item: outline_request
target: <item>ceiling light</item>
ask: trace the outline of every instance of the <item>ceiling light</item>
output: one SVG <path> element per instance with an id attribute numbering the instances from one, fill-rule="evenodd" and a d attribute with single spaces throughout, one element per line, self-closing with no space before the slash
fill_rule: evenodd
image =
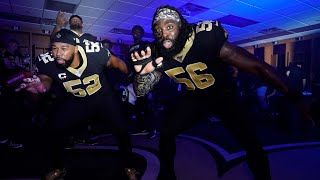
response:
<path id="1" fill-rule="evenodd" d="M 11 29 L 14 30 L 19 31 L 21 29 L 20 26 L 11 26 Z"/>

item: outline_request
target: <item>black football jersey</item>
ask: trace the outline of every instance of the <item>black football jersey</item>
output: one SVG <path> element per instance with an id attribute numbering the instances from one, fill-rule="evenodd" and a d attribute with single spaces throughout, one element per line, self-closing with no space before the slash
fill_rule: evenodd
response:
<path id="1" fill-rule="evenodd" d="M 84 45 L 86 41 L 87 42 L 97 42 L 97 37 L 94 36 L 88 33 L 85 33 L 81 35 L 78 35 L 78 40 L 80 40 L 76 42 L 80 45 Z"/>
<path id="2" fill-rule="evenodd" d="M 54 80 L 55 85 L 59 85 L 63 87 L 68 92 L 72 94 L 76 97 L 86 98 L 97 94 L 110 92 L 111 88 L 105 77 L 106 64 L 110 57 L 110 52 L 102 47 L 101 43 L 97 42 L 87 42 L 82 46 L 78 46 L 79 52 L 82 58 L 83 62 L 79 68 L 75 69 L 71 67 L 65 68 L 67 69 L 60 68 L 55 64 L 54 58 L 50 52 L 45 53 L 38 56 L 37 69 L 38 67 L 39 74 L 44 74 L 50 77 Z"/>
<path id="3" fill-rule="evenodd" d="M 233 85 L 232 77 L 230 71 L 230 66 L 219 59 L 219 53 L 222 46 L 227 39 L 228 35 L 218 21 L 203 21 L 193 25 L 193 34 L 187 41 L 182 51 L 170 59 L 164 59 L 162 67 L 157 70 L 165 73 L 177 83 L 183 84 L 187 90 L 191 90 L 202 94 L 206 92 L 212 93 L 213 92 L 229 90 Z"/>
<path id="4" fill-rule="evenodd" d="M 74 33 L 75 37 L 77 37 L 76 41 L 78 42 L 76 43 L 82 46 L 86 45 L 85 44 L 85 42 L 91 41 L 89 42 L 95 42 L 97 41 L 97 37 L 92 35 L 92 34 L 87 33 L 79 34 L 76 32 L 72 30 L 64 29 L 60 30 L 63 31 L 70 31 Z"/>

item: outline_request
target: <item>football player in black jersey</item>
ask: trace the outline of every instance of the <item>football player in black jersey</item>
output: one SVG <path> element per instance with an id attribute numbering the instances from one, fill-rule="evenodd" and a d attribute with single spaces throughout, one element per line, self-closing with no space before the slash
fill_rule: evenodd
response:
<path id="1" fill-rule="evenodd" d="M 165 74 L 171 78 L 177 83 L 184 85 L 188 91 L 173 108 L 169 117 L 165 119 L 161 128 L 159 144 L 160 156 L 160 172 L 157 179 L 166 180 L 175 180 L 174 161 L 176 150 L 175 137 L 184 130 L 192 125 L 198 120 L 208 117 L 208 113 L 213 112 L 217 117 L 221 119 L 245 150 L 247 157 L 249 167 L 253 174 L 254 178 L 258 180 L 271 179 L 268 157 L 257 140 L 253 124 L 248 121 L 246 111 L 240 103 L 236 87 L 232 75 L 231 66 L 235 67 L 254 74 L 260 78 L 267 84 L 283 93 L 287 97 L 296 102 L 301 101 L 301 95 L 295 91 L 290 89 L 283 78 L 273 67 L 264 62 L 260 61 L 254 56 L 243 49 L 233 45 L 227 41 L 228 34 L 218 21 L 203 21 L 196 24 L 189 24 L 176 8 L 169 6 L 160 6 L 155 12 L 152 23 L 152 28 L 155 39 L 157 52 L 159 55 L 157 59 L 150 58 L 152 52 L 150 48 L 147 48 L 147 52 L 141 51 L 140 55 L 136 52 L 130 55 L 135 65 L 135 69 L 140 75 L 135 77 L 135 89 L 138 96 L 146 94 L 158 82 L 160 74 Z"/>
<path id="2" fill-rule="evenodd" d="M 64 26 L 69 22 L 69 26 L 71 31 L 76 35 L 78 36 L 79 42 L 77 43 L 82 43 L 85 41 L 96 41 L 97 39 L 98 38 L 93 35 L 88 33 L 83 33 L 83 22 L 82 18 L 78 15 L 72 15 L 69 19 L 69 20 L 64 16 L 66 14 L 63 12 L 59 11 L 56 18 L 56 24 L 53 30 L 51 35 L 53 35 L 57 32 L 63 29 Z"/>
<path id="3" fill-rule="evenodd" d="M 66 94 L 53 112 L 53 116 L 49 124 L 49 136 L 47 140 L 47 146 L 53 157 L 49 157 L 54 160 L 53 165 L 58 170 L 63 166 L 61 152 L 62 154 L 64 138 L 78 133 L 82 127 L 86 127 L 88 119 L 97 118 L 104 120 L 111 120 L 113 133 L 119 144 L 119 149 L 123 156 L 124 160 L 130 157 L 132 150 L 128 128 L 127 118 L 120 99 L 116 96 L 105 76 L 105 72 L 106 68 L 114 68 L 120 70 L 122 73 L 129 74 L 126 64 L 121 60 L 115 56 L 111 55 L 107 49 L 103 48 L 101 42 L 87 42 L 82 46 L 77 45 L 76 41 L 77 37 L 70 30 L 64 30 L 56 33 L 51 39 L 52 54 L 50 53 L 43 54 L 37 63 L 39 74 L 35 75 L 31 78 L 26 78 L 16 91 L 23 89 L 36 94 L 47 93 L 54 84 L 64 89 Z M 49 179 L 55 171 L 51 171 L 47 177 Z M 59 170 L 57 174 L 63 175 L 64 171 Z M 130 165 L 126 164 L 127 168 Z"/>

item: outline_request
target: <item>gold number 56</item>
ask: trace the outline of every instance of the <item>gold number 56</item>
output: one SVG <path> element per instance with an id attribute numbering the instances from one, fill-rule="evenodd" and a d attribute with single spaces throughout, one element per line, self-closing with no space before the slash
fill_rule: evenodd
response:
<path id="1" fill-rule="evenodd" d="M 198 70 L 202 71 L 206 69 L 207 69 L 207 65 L 201 62 L 196 62 L 198 63 L 190 64 L 186 67 L 186 71 L 181 67 L 174 68 L 166 71 L 165 72 L 168 76 L 172 78 L 175 82 L 179 83 L 183 83 L 186 84 L 188 90 L 194 90 L 197 88 L 196 87 L 200 89 L 204 89 L 214 84 L 215 80 L 215 78 L 210 74 L 196 74 L 195 70 L 196 71 Z M 187 72 L 189 75 L 191 79 L 191 80 L 187 78 L 178 78 L 177 75 Z"/>

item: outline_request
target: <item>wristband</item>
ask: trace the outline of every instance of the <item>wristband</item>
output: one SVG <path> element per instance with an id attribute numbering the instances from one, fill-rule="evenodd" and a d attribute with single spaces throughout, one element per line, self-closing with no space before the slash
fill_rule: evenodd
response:
<path id="1" fill-rule="evenodd" d="M 133 65 L 142 65 L 142 66 L 139 72 L 136 73 L 140 74 L 142 71 L 150 61 L 152 61 L 151 55 L 150 57 L 140 60 L 136 61 L 133 61 Z"/>
<path id="2" fill-rule="evenodd" d="M 154 59 L 152 62 L 152 65 L 157 69 L 161 67 L 162 67 L 162 63 L 161 61 L 158 65 Z"/>

